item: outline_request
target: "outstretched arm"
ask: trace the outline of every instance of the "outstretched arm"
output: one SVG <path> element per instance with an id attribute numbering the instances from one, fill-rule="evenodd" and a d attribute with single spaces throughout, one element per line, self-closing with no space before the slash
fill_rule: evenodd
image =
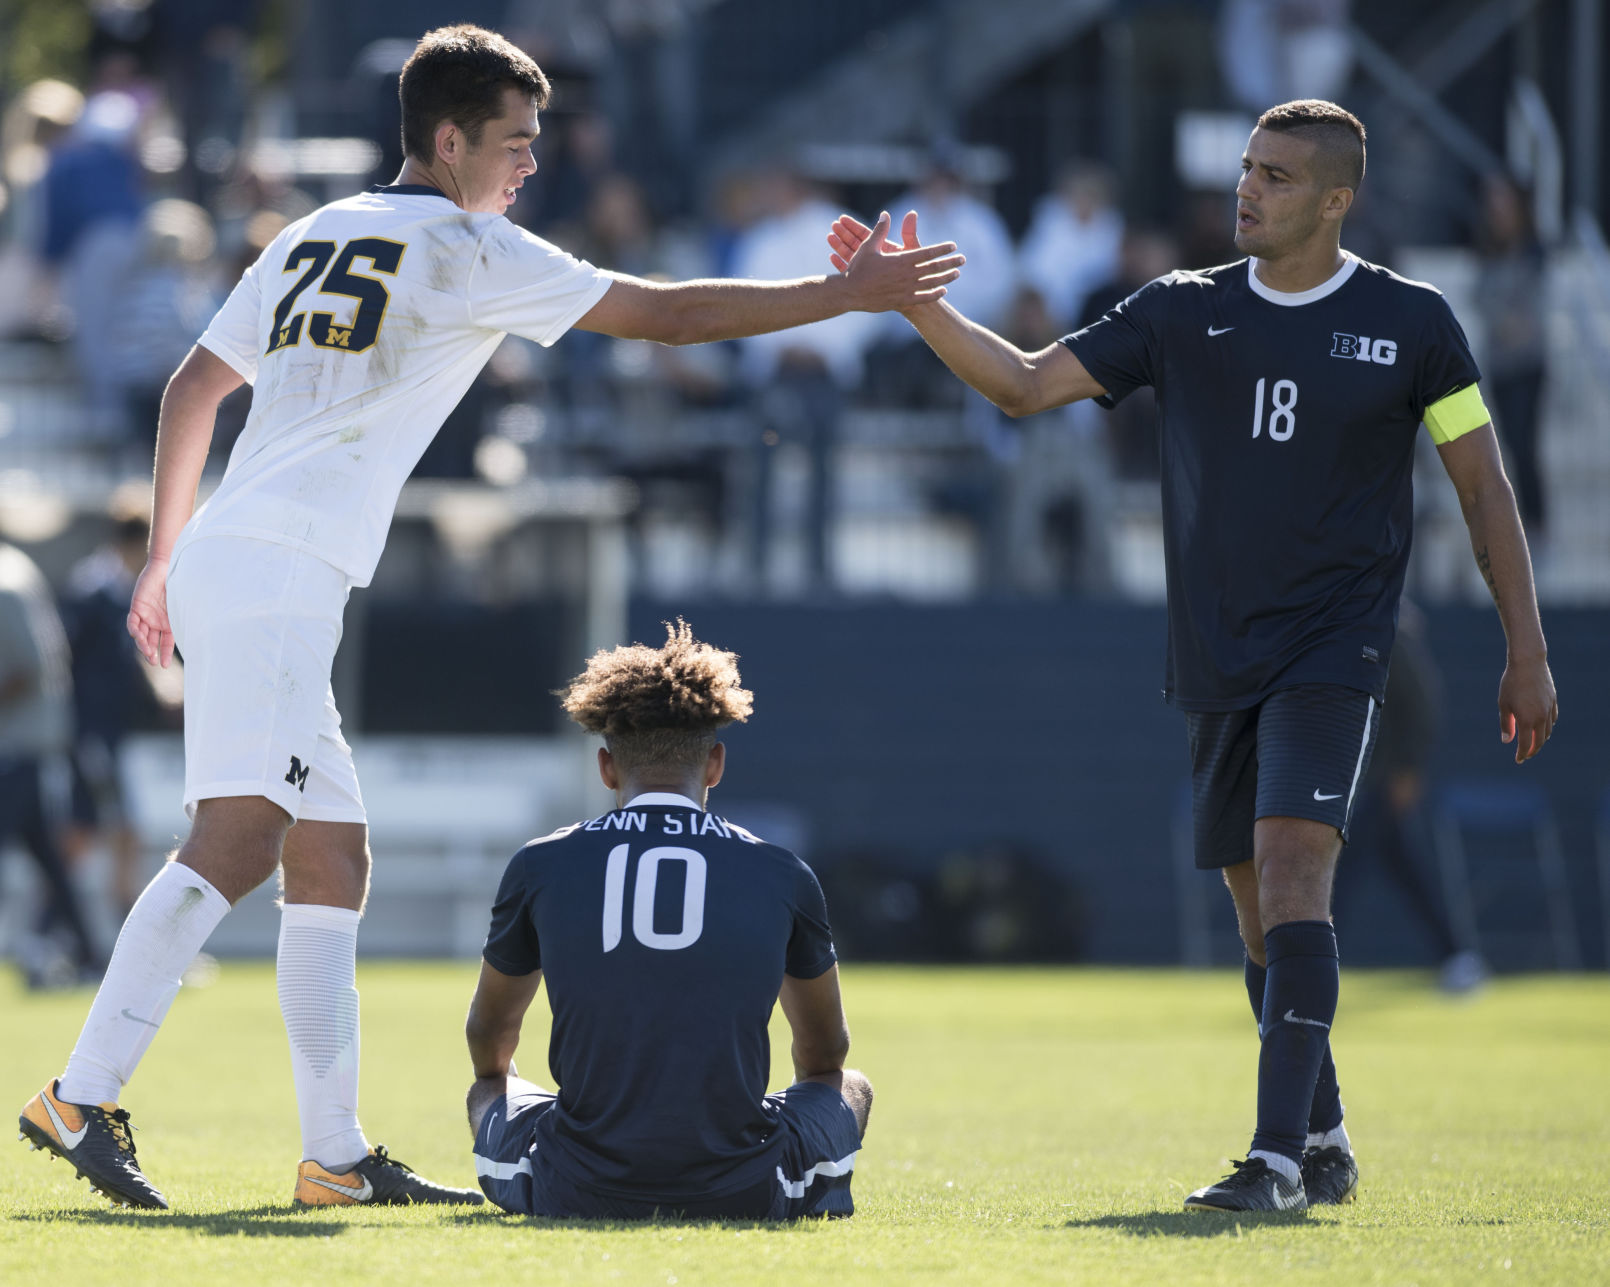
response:
<path id="1" fill-rule="evenodd" d="M 1505 474 L 1496 437 L 1490 423 L 1438 446 L 1439 454 L 1459 496 L 1475 557 L 1500 615 L 1507 642 L 1506 666 L 1499 688 L 1500 731 L 1502 742 L 1515 741 L 1517 764 L 1539 753 L 1558 719 L 1558 706 L 1538 611 L 1530 557 L 1512 489 Z"/>
<path id="2" fill-rule="evenodd" d="M 1014 418 L 1102 394 L 1105 390 L 1065 346 L 1057 342 L 1034 354 L 1026 353 L 984 326 L 970 320 L 944 300 L 924 301 L 901 311 L 955 375 Z M 873 231 L 846 215 L 834 223 L 829 239 L 831 262 L 843 272 L 855 256 L 864 255 Z M 917 244 L 917 216 L 909 212 L 903 221 L 902 236 L 907 247 Z"/>
<path id="3" fill-rule="evenodd" d="M 576 324 L 577 328 L 627 339 L 645 339 L 676 345 L 740 338 L 799 326 L 856 311 L 890 311 L 943 297 L 946 283 L 956 280 L 965 261 L 951 242 L 925 247 L 913 245 L 883 253 L 889 220 L 886 212 L 869 233 L 865 253 L 847 256 L 847 269 L 842 275 L 781 281 L 758 281 L 727 279 L 661 283 L 625 276 L 618 276 L 602 298 Z"/>
<path id="4" fill-rule="evenodd" d="M 173 548 L 181 530 L 194 511 L 196 494 L 211 442 L 217 409 L 222 400 L 244 382 L 239 373 L 209 350 L 198 345 L 192 348 L 168 383 L 161 402 L 156 448 L 151 536 L 147 565 L 137 579 L 126 624 L 143 657 L 151 665 L 169 666 L 174 645 L 166 604 L 166 579 Z"/>

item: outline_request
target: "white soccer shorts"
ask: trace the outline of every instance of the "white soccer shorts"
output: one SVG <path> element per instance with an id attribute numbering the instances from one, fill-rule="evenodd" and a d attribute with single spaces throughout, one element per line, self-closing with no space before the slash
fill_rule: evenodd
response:
<path id="1" fill-rule="evenodd" d="M 184 544 L 170 570 L 166 592 L 170 622 L 184 662 L 185 811 L 193 818 L 199 799 L 261 795 L 281 807 L 295 820 L 366 823 L 351 749 L 342 736 L 330 679 L 350 584 L 345 574 L 323 560 L 288 546 L 242 537 L 209 535 Z"/>

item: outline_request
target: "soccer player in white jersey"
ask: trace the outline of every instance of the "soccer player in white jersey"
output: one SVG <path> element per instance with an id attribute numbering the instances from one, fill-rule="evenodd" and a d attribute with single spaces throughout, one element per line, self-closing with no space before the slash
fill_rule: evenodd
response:
<path id="1" fill-rule="evenodd" d="M 121 1094 L 177 993 L 183 971 L 228 908 L 282 865 L 284 894 L 277 975 L 304 1138 L 294 1201 L 304 1205 L 482 1201 L 478 1192 L 434 1186 L 369 1145 L 357 1117 L 359 1034 L 354 945 L 370 871 L 364 805 L 329 683 L 348 593 L 371 579 L 402 484 L 444 419 L 508 331 L 549 346 L 570 327 L 676 345 L 734 338 L 806 324 L 854 310 L 885 311 L 940 297 L 963 263 L 951 244 L 856 256 L 845 275 L 780 282 L 722 281 L 655 283 L 602 271 L 521 230 L 502 217 L 536 167 L 532 152 L 549 86 L 537 65 L 498 34 L 463 25 L 426 34 L 400 79 L 405 163 L 396 183 L 336 202 L 287 227 L 249 270 L 169 383 L 160 414 L 150 557 L 134 591 L 127 625 L 149 663 L 166 665 L 177 642 L 187 660 L 185 801 L 193 831 L 133 907 L 67 1069 L 24 1108 L 20 1125 L 30 1141 L 63 1157 L 114 1201 L 164 1208 L 167 1200 L 139 1170 Z M 219 401 L 244 381 L 253 384 L 252 413 L 215 495 L 192 514 Z"/>

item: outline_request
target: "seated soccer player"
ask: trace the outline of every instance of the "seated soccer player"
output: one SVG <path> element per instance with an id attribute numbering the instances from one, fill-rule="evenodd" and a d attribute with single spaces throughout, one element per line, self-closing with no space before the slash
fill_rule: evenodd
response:
<path id="1" fill-rule="evenodd" d="M 843 1067 L 850 1042 L 823 895 L 813 873 L 797 857 L 706 811 L 707 792 L 721 781 L 726 753 L 716 731 L 749 715 L 753 696 L 741 687 L 735 656 L 698 641 L 680 620 L 659 649 L 636 645 L 598 652 L 564 693 L 564 710 L 586 731 L 603 736 L 598 769 L 618 808 L 530 843 L 511 860 L 499 890 L 466 1033 L 476 1077 L 467 1100 L 477 1172 L 487 1198 L 509 1212 L 550 1217 L 632 1218 L 675 1213 L 694 1218 L 769 1219 L 853 1214 L 850 1181 L 873 1099 L 867 1078 Z M 517 1078 L 513 1062 L 523 1019 L 545 975 L 554 1018 L 548 1056 L 554 1092 Z M 765 1094 L 770 1055 L 767 1020 L 778 1000 L 792 1030 L 796 1082 L 782 1092 Z"/>

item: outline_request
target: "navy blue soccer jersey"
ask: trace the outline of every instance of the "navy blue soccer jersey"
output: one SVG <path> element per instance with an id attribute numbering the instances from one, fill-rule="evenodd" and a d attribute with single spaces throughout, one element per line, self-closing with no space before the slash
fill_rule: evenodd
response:
<path id="1" fill-rule="evenodd" d="M 1309 292 L 1281 295 L 1256 280 L 1248 260 L 1204 271 L 1178 271 L 1153 281 L 1085 329 L 1062 341 L 1107 392 L 1098 402 L 1109 407 L 1146 384 L 1157 392 L 1169 622 L 1165 694 L 1177 707 L 1206 711 L 1248 708 L 1276 689 L 1304 683 L 1336 683 L 1382 697 L 1411 541 L 1413 459 L 1417 427 L 1425 419 L 1440 442 L 1485 421 L 1475 388 L 1480 374 L 1461 329 L 1440 292 L 1352 256 L 1331 280 Z M 1435 413 L 1456 405 L 1463 417 L 1449 430 Z"/>
<path id="2" fill-rule="evenodd" d="M 538 1151 L 571 1184 L 609 1197 L 668 1202 L 719 1197 L 770 1179 L 777 1165 L 776 1109 L 764 1101 L 771 1058 L 768 1024 L 785 973 L 806 980 L 825 973 L 836 961 L 821 887 L 803 861 L 677 796 L 640 795 L 626 807 L 527 845 L 510 861 L 499 890 L 483 957 L 498 972 L 519 976 L 542 968 L 553 1016 L 548 1060 L 559 1103 L 539 1124 Z"/>

